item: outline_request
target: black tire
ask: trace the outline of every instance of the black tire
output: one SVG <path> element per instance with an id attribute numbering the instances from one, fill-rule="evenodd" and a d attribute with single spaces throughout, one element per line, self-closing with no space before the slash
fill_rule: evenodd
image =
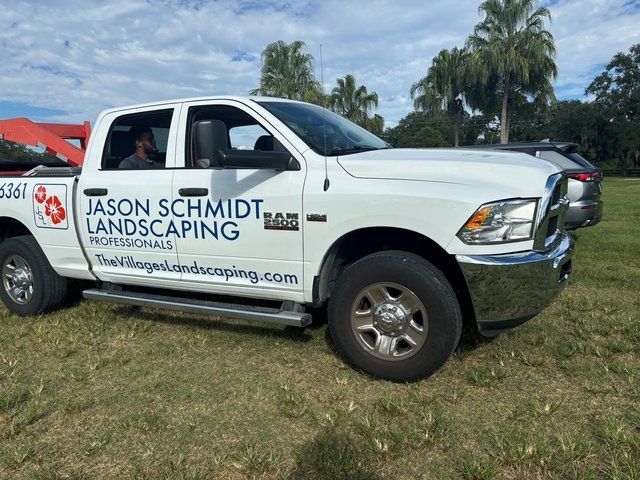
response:
<path id="1" fill-rule="evenodd" d="M 460 307 L 454 291 L 442 272 L 423 258 L 411 253 L 400 251 L 385 251 L 369 255 L 348 266 L 336 281 L 328 304 L 329 330 L 336 347 L 345 360 L 356 368 L 375 377 L 398 382 L 411 382 L 430 376 L 438 370 L 449 358 L 457 346 L 462 330 L 462 317 Z M 387 360 L 379 358 L 366 349 L 358 339 L 351 326 L 351 318 L 352 308 L 357 297 L 369 286 L 386 282 L 396 284 L 407 289 L 419 299 L 426 311 L 428 324 L 422 346 L 416 349 L 409 358 Z"/>
<path id="2" fill-rule="evenodd" d="M 24 303 L 20 303 L 13 299 L 7 290 L 4 278 L 0 285 L 0 297 L 10 311 L 20 316 L 32 316 L 47 313 L 57 309 L 64 305 L 68 289 L 68 280 L 60 276 L 54 271 L 37 242 L 33 236 L 21 236 L 8 239 L 0 244 L 0 272 L 13 256 L 19 256 L 25 261 L 31 272 L 33 289 L 29 300 Z"/>

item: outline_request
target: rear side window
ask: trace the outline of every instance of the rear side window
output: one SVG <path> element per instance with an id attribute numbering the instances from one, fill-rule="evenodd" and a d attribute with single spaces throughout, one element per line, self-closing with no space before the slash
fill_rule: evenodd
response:
<path id="1" fill-rule="evenodd" d="M 583 157 L 580 155 L 576 153 L 568 153 L 567 155 L 573 160 L 580 165 L 585 168 L 591 170 L 596 170 L 596 167 L 593 165 Z"/>
<path id="2" fill-rule="evenodd" d="M 174 109 L 165 109 L 148 112 L 120 116 L 111 125 L 103 153 L 101 166 L 103 170 L 117 170 L 124 159 L 134 155 L 136 147 L 136 137 L 140 138 L 140 132 L 149 132 L 144 136 L 155 141 L 155 150 L 147 153 L 149 159 L 153 161 L 156 168 L 164 168 L 166 157 L 169 133 Z"/>
<path id="3" fill-rule="evenodd" d="M 582 167 L 572 160 L 561 153 L 553 150 L 541 150 L 538 154 L 539 157 L 557 164 L 563 169 L 577 169 Z"/>

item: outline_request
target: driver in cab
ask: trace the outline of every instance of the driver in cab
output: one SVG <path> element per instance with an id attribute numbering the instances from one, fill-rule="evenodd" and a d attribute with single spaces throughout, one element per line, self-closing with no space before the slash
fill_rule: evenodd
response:
<path id="1" fill-rule="evenodd" d="M 164 168 L 164 164 L 154 161 L 152 157 L 158 152 L 153 132 L 151 128 L 145 125 L 135 125 L 130 129 L 129 134 L 133 142 L 134 151 L 132 155 L 123 159 L 118 166 L 119 169 L 159 169 Z"/>

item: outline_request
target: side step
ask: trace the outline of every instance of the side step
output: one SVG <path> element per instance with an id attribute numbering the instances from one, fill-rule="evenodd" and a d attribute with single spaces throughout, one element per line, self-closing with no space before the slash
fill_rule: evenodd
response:
<path id="1" fill-rule="evenodd" d="M 259 321 L 298 327 L 305 327 L 311 324 L 312 318 L 309 313 L 293 311 L 296 305 L 292 302 L 283 302 L 281 309 L 237 304 L 223 303 L 204 300 L 188 299 L 155 294 L 131 292 L 119 290 L 93 288 L 83 291 L 83 298 L 94 299 L 147 307 L 155 307 L 187 312 L 210 314 L 252 321 Z"/>

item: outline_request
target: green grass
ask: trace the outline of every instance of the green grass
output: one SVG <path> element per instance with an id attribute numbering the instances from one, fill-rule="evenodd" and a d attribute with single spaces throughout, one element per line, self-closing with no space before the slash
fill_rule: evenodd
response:
<path id="1" fill-rule="evenodd" d="M 530 322 L 489 342 L 467 331 L 457 352 L 443 369 L 431 378 L 408 386 L 373 380 L 348 368 L 336 355 L 327 340 L 327 326 L 321 323 L 304 331 L 146 309 L 85 301 L 66 310 L 41 318 L 19 318 L 0 308 L 0 478 L 50 479 L 73 478 L 387 479 L 496 479 L 547 478 L 578 479 L 640 479 L 640 180 L 608 179 L 605 183 L 605 218 L 599 226 L 578 231 L 573 281 L 553 305 Z"/>

